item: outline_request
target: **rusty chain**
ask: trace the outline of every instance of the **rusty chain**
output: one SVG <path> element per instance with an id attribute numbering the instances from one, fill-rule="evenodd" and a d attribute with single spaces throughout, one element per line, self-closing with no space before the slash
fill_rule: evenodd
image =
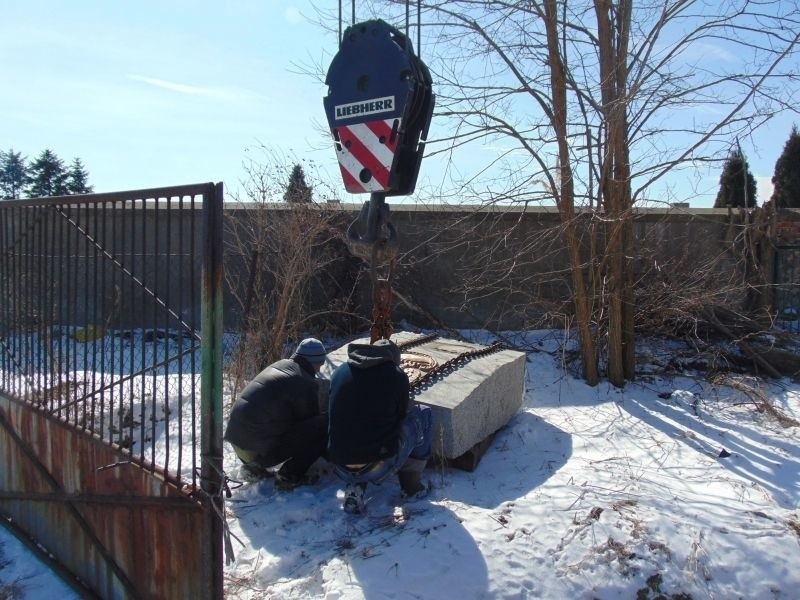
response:
<path id="1" fill-rule="evenodd" d="M 420 394 L 422 390 L 436 380 L 440 379 L 461 368 L 473 359 L 489 355 L 505 349 L 504 345 L 500 342 L 496 342 L 484 348 L 469 350 L 461 353 L 425 373 L 410 385 L 410 394 L 412 398 Z M 430 342 L 438 338 L 438 334 L 428 334 L 397 344 L 398 348 L 402 351 Z"/>

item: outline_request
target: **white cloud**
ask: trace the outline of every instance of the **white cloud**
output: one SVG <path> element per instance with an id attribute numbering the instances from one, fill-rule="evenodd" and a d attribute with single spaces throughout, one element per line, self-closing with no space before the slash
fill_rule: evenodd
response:
<path id="1" fill-rule="evenodd" d="M 767 201 L 771 198 L 773 191 L 773 185 L 771 180 L 771 176 L 765 176 L 755 175 L 754 177 L 756 181 L 758 197 L 758 201 L 760 205 Z"/>
<path id="2" fill-rule="evenodd" d="M 298 8 L 294 6 L 288 6 L 285 12 L 285 18 L 287 22 L 293 25 L 299 24 L 304 20 Z"/>
<path id="3" fill-rule="evenodd" d="M 227 95 L 217 89 L 194 86 L 140 75 L 130 74 L 126 78 L 178 93 L 190 95 L 194 95 L 212 97 L 217 97 Z"/>
<path id="4" fill-rule="evenodd" d="M 686 55 L 696 58 L 703 58 L 707 60 L 714 60 L 727 63 L 738 63 L 741 59 L 735 54 L 726 49 L 721 44 L 714 44 L 701 42 L 693 45 Z"/>

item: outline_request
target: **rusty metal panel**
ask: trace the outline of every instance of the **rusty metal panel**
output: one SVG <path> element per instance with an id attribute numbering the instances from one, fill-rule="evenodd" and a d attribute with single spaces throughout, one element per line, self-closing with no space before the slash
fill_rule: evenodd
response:
<path id="1" fill-rule="evenodd" d="M 28 404 L 0 395 L 0 461 L 5 467 L 0 472 L 0 512 L 10 517 L 103 598 L 201 598 L 209 596 L 211 574 L 201 558 L 208 540 L 208 506 L 203 504 L 192 485 L 179 486 L 159 474 L 129 461 L 109 469 L 101 468 L 130 459 L 125 450 L 112 448 L 95 436 Z"/>

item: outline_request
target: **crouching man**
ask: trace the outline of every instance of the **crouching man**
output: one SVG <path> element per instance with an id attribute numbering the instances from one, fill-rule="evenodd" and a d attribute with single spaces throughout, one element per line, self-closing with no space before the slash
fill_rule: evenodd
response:
<path id="1" fill-rule="evenodd" d="M 331 378 L 328 414 L 328 460 L 335 465 L 337 474 L 348 483 L 343 507 L 347 512 L 359 513 L 364 510 L 364 491 L 368 483 L 379 484 L 396 472 L 404 496 L 421 495 L 428 491 L 421 481 L 422 472 L 431 453 L 431 410 L 419 405 L 409 399 L 409 379 L 400 367 L 400 349 L 390 340 L 380 340 L 372 344 L 349 344 L 348 359 L 335 370 Z"/>
<path id="2" fill-rule="evenodd" d="M 319 388 L 320 381 L 315 377 L 326 360 L 326 351 L 319 339 L 307 338 L 302 341 L 289 359 L 282 359 L 268 366 L 246 386 L 233 406 L 224 436 L 245 466 L 245 471 L 254 476 L 263 477 L 269 474 L 267 468 L 283 463 L 275 474 L 275 488 L 283 490 L 292 489 L 307 482 L 306 474 L 310 466 L 325 453 L 327 441 L 327 416 L 320 411 Z"/>

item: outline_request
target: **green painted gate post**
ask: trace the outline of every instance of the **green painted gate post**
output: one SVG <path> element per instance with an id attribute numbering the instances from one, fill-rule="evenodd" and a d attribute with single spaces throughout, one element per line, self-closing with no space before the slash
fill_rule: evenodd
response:
<path id="1" fill-rule="evenodd" d="M 204 242 L 202 305 L 201 362 L 201 486 L 210 502 L 206 508 L 207 512 L 209 538 L 206 543 L 207 570 L 209 598 L 221 600 L 223 596 L 223 504 L 222 489 L 223 485 L 222 434 L 222 352 L 223 312 L 222 308 L 223 256 L 223 183 L 208 183 L 208 189 L 204 194 L 203 222 Z"/>

